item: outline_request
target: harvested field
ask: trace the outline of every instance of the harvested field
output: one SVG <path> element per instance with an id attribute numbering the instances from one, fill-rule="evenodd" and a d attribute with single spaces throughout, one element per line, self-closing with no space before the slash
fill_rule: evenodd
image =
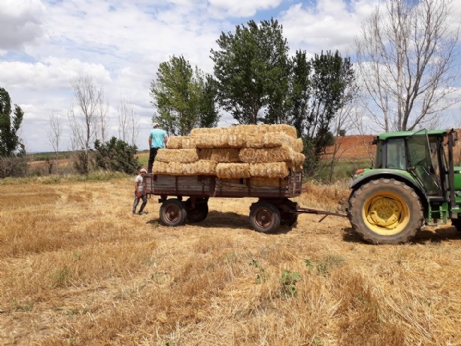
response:
<path id="1" fill-rule="evenodd" d="M 0 181 L 0 345 L 461 345 L 461 297 L 458 292 L 461 282 L 461 235 L 450 227 L 422 231 L 412 244 L 397 246 L 373 246 L 362 243 L 352 232 L 347 218 L 329 217 L 319 224 L 320 215 L 300 215 L 296 226 L 291 229 L 283 227 L 275 234 L 260 234 L 249 229 L 249 207 L 256 199 L 209 199 L 209 217 L 201 223 L 169 228 L 160 225 L 158 217 L 159 205 L 155 198 L 150 199 L 146 209 L 150 213 L 140 216 L 131 214 L 134 176 L 108 181 L 73 181 L 53 177 L 31 180 Z M 347 199 L 348 191 L 343 185 L 323 186 L 307 184 L 297 201 L 303 206 L 336 211 L 339 200 Z"/>

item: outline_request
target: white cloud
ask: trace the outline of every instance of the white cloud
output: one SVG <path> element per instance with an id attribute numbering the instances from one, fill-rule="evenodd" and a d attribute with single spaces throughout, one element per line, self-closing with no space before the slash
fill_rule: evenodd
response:
<path id="1" fill-rule="evenodd" d="M 224 0 L 209 0 L 211 7 L 210 12 L 214 13 L 222 11 L 225 15 L 233 17 L 249 17 L 255 15 L 257 11 L 262 10 L 272 9 L 277 7 L 283 0 L 256 0 L 246 1 Z"/>
<path id="2" fill-rule="evenodd" d="M 354 38 L 359 32 L 361 22 L 371 11 L 376 2 L 372 0 L 354 0 L 347 2 L 340 0 L 318 0 L 313 7 L 299 3 L 292 6 L 286 11 L 281 14 L 280 21 L 283 25 L 284 35 L 287 37 L 291 50 L 304 49 L 311 53 L 320 53 L 321 50 L 336 50 L 345 51 L 350 50 L 351 44 Z"/>
<path id="3" fill-rule="evenodd" d="M 2 0 L 2 3 L 0 7 L 0 49 L 17 49 L 23 47 L 24 44 L 32 42 L 43 34 L 42 25 L 44 11 L 44 7 L 40 0 Z"/>

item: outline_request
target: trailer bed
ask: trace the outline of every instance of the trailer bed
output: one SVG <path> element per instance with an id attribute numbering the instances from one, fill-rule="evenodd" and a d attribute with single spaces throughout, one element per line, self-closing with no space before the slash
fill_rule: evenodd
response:
<path id="1" fill-rule="evenodd" d="M 239 179 L 239 182 L 231 182 L 220 179 L 214 176 L 175 176 L 152 174 L 145 175 L 146 187 L 146 191 L 147 195 L 169 196 L 219 197 L 247 197 L 270 198 L 290 198 L 300 196 L 302 189 L 302 172 L 291 172 L 287 179 L 279 179 L 279 186 L 260 186 L 252 185 L 250 179 Z"/>

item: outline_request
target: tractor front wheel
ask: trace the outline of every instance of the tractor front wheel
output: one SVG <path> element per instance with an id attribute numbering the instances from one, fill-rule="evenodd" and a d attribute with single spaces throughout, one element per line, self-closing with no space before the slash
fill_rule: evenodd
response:
<path id="1" fill-rule="evenodd" d="M 421 228 L 424 220 L 423 213 L 423 208 L 419 198 L 415 191 L 407 185 L 394 179 L 387 179 L 381 178 L 367 183 L 352 191 L 349 201 L 348 216 L 354 230 L 366 241 L 373 244 L 395 244 L 404 243 L 410 241 Z"/>

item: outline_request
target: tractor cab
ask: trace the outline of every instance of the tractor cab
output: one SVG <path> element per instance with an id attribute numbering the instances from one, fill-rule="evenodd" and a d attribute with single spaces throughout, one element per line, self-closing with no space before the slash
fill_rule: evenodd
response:
<path id="1" fill-rule="evenodd" d="M 410 173 L 424 191 L 427 196 L 438 196 L 442 198 L 446 196 L 448 185 L 447 183 L 449 167 L 444 148 L 444 142 L 447 132 L 442 130 L 434 131 L 422 130 L 417 132 L 404 132 L 388 133 L 378 136 L 374 139 L 373 144 L 377 144 L 377 152 L 375 164 L 375 168 L 390 170 L 401 170 Z"/>

